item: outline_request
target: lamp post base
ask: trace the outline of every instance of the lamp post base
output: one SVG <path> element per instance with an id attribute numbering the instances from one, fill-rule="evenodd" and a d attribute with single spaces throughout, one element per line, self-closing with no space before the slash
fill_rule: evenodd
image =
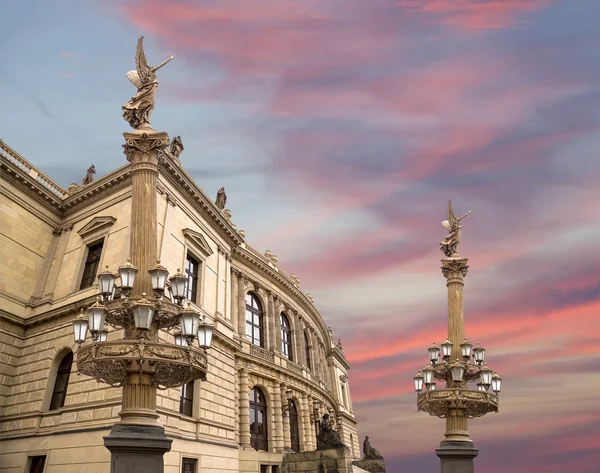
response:
<path id="1" fill-rule="evenodd" d="M 164 473 L 164 462 L 163 455 L 171 449 L 172 439 L 165 437 L 163 426 L 151 426 L 120 424 L 115 424 L 108 436 L 104 437 L 104 445 L 111 453 L 111 473 Z"/>
<path id="2" fill-rule="evenodd" d="M 478 454 L 478 449 L 474 448 L 472 442 L 462 442 L 442 441 L 436 452 L 441 461 L 441 473 L 474 473 L 474 459 Z"/>

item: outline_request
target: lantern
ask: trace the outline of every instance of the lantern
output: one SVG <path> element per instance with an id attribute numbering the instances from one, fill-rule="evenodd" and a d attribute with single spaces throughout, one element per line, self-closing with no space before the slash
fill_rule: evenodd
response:
<path id="1" fill-rule="evenodd" d="M 199 321 L 200 319 L 200 314 L 196 311 L 188 306 L 180 312 L 180 324 L 182 335 L 186 338 L 195 338 L 198 332 Z"/>
<path id="2" fill-rule="evenodd" d="M 414 379 L 414 383 L 415 391 L 420 393 L 421 389 L 422 391 L 424 378 L 420 371 L 419 371 L 415 377 L 412 379 Z"/>
<path id="3" fill-rule="evenodd" d="M 435 365 L 439 360 L 440 349 L 439 349 L 435 343 L 433 343 L 431 347 L 428 350 L 430 360 L 432 365 Z"/>
<path id="4" fill-rule="evenodd" d="M 88 327 L 94 339 L 96 339 L 99 332 L 103 331 L 105 319 L 108 312 L 104 306 L 97 300 L 93 305 L 89 307 L 87 311 L 88 319 Z"/>
<path id="5" fill-rule="evenodd" d="M 432 391 L 435 390 L 436 390 L 436 383 L 434 382 L 432 383 L 428 386 L 428 389 Z"/>
<path id="6" fill-rule="evenodd" d="M 116 279 L 113 273 L 109 270 L 107 265 L 106 269 L 98 274 L 97 278 L 99 283 L 99 292 L 104 298 L 108 298 L 112 296 L 114 290 L 115 280 Z"/>
<path id="7" fill-rule="evenodd" d="M 491 382 L 492 390 L 497 394 L 500 392 L 501 388 L 501 383 L 502 379 L 497 373 L 493 373 L 492 379 Z"/>
<path id="8" fill-rule="evenodd" d="M 135 325 L 138 330 L 148 330 L 151 328 L 154 312 L 154 306 L 146 299 L 146 295 L 144 292 L 142 295 L 142 299 L 138 300 L 133 306 L 133 310 L 134 318 Z"/>
<path id="9" fill-rule="evenodd" d="M 293 394 L 292 390 L 288 389 L 287 391 L 286 389 L 286 395 L 288 402 L 292 401 L 292 398 Z"/>
<path id="10" fill-rule="evenodd" d="M 477 390 L 479 391 L 483 391 L 483 392 L 487 391 L 487 388 L 481 383 L 477 383 Z"/>
<path id="11" fill-rule="evenodd" d="M 473 352 L 474 358 L 477 364 L 480 365 L 483 363 L 485 356 L 485 349 L 478 343 L 476 347 L 473 350 Z"/>
<path id="12" fill-rule="evenodd" d="M 120 276 L 121 282 L 121 287 L 125 292 L 133 290 L 135 280 L 138 270 L 131 262 L 131 258 L 127 258 L 127 263 L 119 267 L 118 270 Z"/>
<path id="13" fill-rule="evenodd" d="M 448 361 L 451 355 L 452 349 L 454 344 L 447 339 L 446 340 L 445 342 L 441 344 L 442 352 L 445 361 Z"/>
<path id="14" fill-rule="evenodd" d="M 462 382 L 464 373 L 464 367 L 457 361 L 457 363 L 452 366 L 450 371 L 451 371 L 452 380 L 455 382 Z"/>
<path id="15" fill-rule="evenodd" d="M 471 357 L 472 351 L 472 344 L 468 343 L 467 339 L 465 339 L 465 341 L 460 345 L 461 349 L 461 352 L 464 360 L 468 362 Z"/>
<path id="16" fill-rule="evenodd" d="M 427 386 L 433 383 L 434 381 L 434 375 L 435 371 L 431 365 L 427 365 L 427 367 L 423 369 L 424 384 Z"/>
<path id="17" fill-rule="evenodd" d="M 105 342 L 107 339 L 108 334 L 108 330 L 105 329 L 101 331 L 99 335 L 99 341 L 101 342 Z"/>
<path id="18" fill-rule="evenodd" d="M 197 333 L 198 337 L 198 343 L 201 348 L 208 348 L 211 346 L 213 334 L 213 326 L 206 323 L 203 323 L 199 325 Z"/>
<path id="19" fill-rule="evenodd" d="M 80 344 L 85 341 L 88 329 L 88 318 L 84 314 L 82 309 L 80 314 L 75 318 L 73 322 L 74 334 L 74 339 L 76 343 Z"/>
<path id="20" fill-rule="evenodd" d="M 485 364 L 484 368 L 482 368 L 480 372 L 481 382 L 486 388 L 486 390 L 491 385 L 492 379 L 493 371 L 486 366 Z"/>
<path id="21" fill-rule="evenodd" d="M 182 334 L 181 331 L 178 331 L 174 333 L 174 339 L 175 345 L 180 346 L 184 346 L 184 339 Z"/>
<path id="22" fill-rule="evenodd" d="M 164 266 L 160 265 L 160 261 L 157 261 L 157 265 L 149 269 L 148 271 L 150 275 L 153 291 L 155 291 L 162 295 L 164 292 L 168 274 L 168 270 Z"/>
<path id="23" fill-rule="evenodd" d="M 179 268 L 176 274 L 169 279 L 171 286 L 171 292 L 173 297 L 176 301 L 181 302 L 185 297 L 186 288 L 187 280 L 187 276 L 181 273 Z"/>

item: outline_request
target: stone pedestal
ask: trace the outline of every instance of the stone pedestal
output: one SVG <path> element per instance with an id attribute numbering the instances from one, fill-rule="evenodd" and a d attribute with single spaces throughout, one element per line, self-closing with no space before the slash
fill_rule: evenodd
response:
<path id="1" fill-rule="evenodd" d="M 163 455 L 171 449 L 172 439 L 167 438 L 164 434 L 164 428 L 157 426 L 148 426 L 121 424 L 115 424 L 108 436 L 104 437 L 104 445 L 111 453 L 111 473 L 164 473 L 164 464 Z"/>
<path id="2" fill-rule="evenodd" d="M 474 473 L 474 459 L 478 454 L 478 449 L 474 448 L 472 442 L 453 442 L 443 441 L 438 449 L 436 449 L 436 453 L 441 461 L 441 473 Z"/>
<path id="3" fill-rule="evenodd" d="M 352 454 L 348 447 L 334 449 L 320 450 L 308 452 L 285 454 L 282 466 L 282 473 L 352 473 Z"/>
<path id="4" fill-rule="evenodd" d="M 366 458 L 359 461 L 353 461 L 352 464 L 357 467 L 367 471 L 371 473 L 386 473 L 384 459 L 374 459 Z"/>

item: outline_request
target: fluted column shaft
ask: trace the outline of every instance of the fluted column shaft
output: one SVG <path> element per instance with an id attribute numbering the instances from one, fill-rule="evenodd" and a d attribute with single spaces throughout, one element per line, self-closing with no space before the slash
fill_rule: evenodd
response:
<path id="1" fill-rule="evenodd" d="M 242 275 L 238 274 L 238 313 L 238 333 L 241 338 L 246 339 L 246 332 L 245 334 L 246 326 L 246 309 L 245 288 L 244 279 Z"/>
<path id="2" fill-rule="evenodd" d="M 464 278 L 468 272 L 467 258 L 456 257 L 442 260 L 442 273 L 447 280 L 448 296 L 448 338 L 453 344 L 451 356 L 451 362 L 457 359 L 462 360 L 462 354 L 460 345 L 464 342 L 465 338 L 464 331 L 464 307 L 463 296 Z M 445 437 L 447 441 L 467 442 L 472 443 L 469 437 L 468 428 L 468 421 L 463 409 L 456 408 L 450 410 L 446 418 L 446 428 Z M 449 383 L 449 387 L 454 387 L 454 383 Z"/>
<path id="3" fill-rule="evenodd" d="M 236 271 L 232 268 L 230 272 L 231 290 L 231 319 L 232 325 L 237 332 L 238 328 L 238 320 L 239 312 L 238 299 L 239 295 L 238 288 L 238 276 Z"/>
<path id="4" fill-rule="evenodd" d="M 273 438 L 275 451 L 279 452 L 283 451 L 284 446 L 283 431 L 283 420 L 282 405 L 281 392 L 279 383 L 275 382 L 272 389 L 273 391 L 273 402 L 274 424 L 274 433 Z"/>
<path id="5" fill-rule="evenodd" d="M 315 449 L 313 438 L 314 436 L 314 427 L 313 427 L 311 411 L 312 407 L 312 400 L 311 396 L 303 393 L 301 397 L 302 413 L 303 420 L 304 442 L 305 447 L 304 451 L 311 451 Z"/>
<path id="6" fill-rule="evenodd" d="M 248 373 L 245 369 L 241 369 L 240 372 L 239 397 L 240 427 L 240 446 L 245 449 L 251 449 L 250 422 L 250 408 L 249 403 L 250 399 L 249 394 L 249 386 Z"/>
<path id="7" fill-rule="evenodd" d="M 291 450 L 291 435 L 290 422 L 289 411 L 283 415 L 283 446 L 284 450 Z M 286 407 L 288 402 L 286 393 L 287 387 L 284 383 L 280 385 L 281 402 L 282 406 Z"/>

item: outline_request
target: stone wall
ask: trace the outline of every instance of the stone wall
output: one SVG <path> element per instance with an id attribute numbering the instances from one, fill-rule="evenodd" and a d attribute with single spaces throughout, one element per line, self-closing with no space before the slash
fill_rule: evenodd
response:
<path id="1" fill-rule="evenodd" d="M 348 448 L 321 450 L 308 452 L 288 454 L 285 456 L 282 466 L 282 473 L 352 473 L 352 462 L 351 453 Z"/>

